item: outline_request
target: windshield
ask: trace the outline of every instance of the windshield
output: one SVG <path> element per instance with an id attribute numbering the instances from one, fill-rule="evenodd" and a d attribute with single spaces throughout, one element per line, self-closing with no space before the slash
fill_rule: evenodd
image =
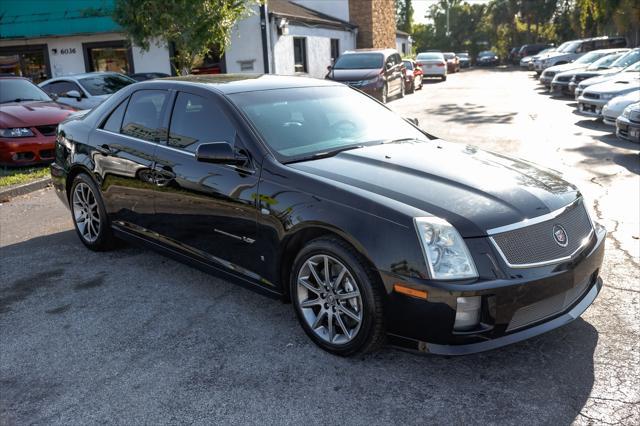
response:
<path id="1" fill-rule="evenodd" d="M 611 54 L 603 57 L 597 60 L 588 66 L 587 70 L 591 71 L 601 69 L 609 68 L 611 64 L 617 60 L 623 53 L 618 53 L 616 54 Z"/>
<path id="2" fill-rule="evenodd" d="M 28 101 L 51 101 L 51 98 L 41 89 L 26 79 L 6 79 L 2 78 L 0 81 L 0 103 Z"/>
<path id="3" fill-rule="evenodd" d="M 345 54 L 339 57 L 334 66 L 333 69 L 377 69 L 383 67 L 383 55 L 378 53 L 356 53 L 354 54 Z"/>
<path id="4" fill-rule="evenodd" d="M 560 52 L 567 53 L 575 53 L 575 52 L 580 46 L 582 42 L 576 41 L 577 42 L 572 42 L 565 47 L 564 50 L 559 50 Z"/>
<path id="5" fill-rule="evenodd" d="M 409 138 L 423 140 L 428 140 L 427 136 L 379 103 L 352 89 L 341 86 L 293 88 L 239 93 L 229 95 L 232 101 L 243 111 L 259 132 L 264 140 L 277 155 L 282 162 L 294 161 L 330 151 L 363 145 L 378 144 L 384 141 Z"/>
<path id="6" fill-rule="evenodd" d="M 604 52 L 589 52 L 581 57 L 574 62 L 577 64 L 590 64 L 596 60 L 608 54 Z"/>
<path id="7" fill-rule="evenodd" d="M 457 53 L 456 55 L 461 58 L 465 58 L 469 57 L 469 54 L 467 53 Z"/>
<path id="8" fill-rule="evenodd" d="M 455 54 L 453 53 L 444 53 L 443 55 L 446 60 L 447 58 L 447 60 L 455 58 Z"/>
<path id="9" fill-rule="evenodd" d="M 625 54 L 613 63 L 612 62 L 611 67 L 626 67 L 640 61 L 640 49 L 635 49 Z"/>
<path id="10" fill-rule="evenodd" d="M 411 61 L 403 61 L 404 66 L 405 64 L 406 69 L 411 70 L 413 70 L 413 65 Z"/>
<path id="11" fill-rule="evenodd" d="M 95 76 L 79 79 L 79 83 L 83 86 L 83 88 L 93 96 L 112 94 L 124 87 L 136 82 L 136 81 L 128 77 L 116 74 L 112 74 L 106 75 Z"/>
<path id="12" fill-rule="evenodd" d="M 633 64 L 624 69 L 623 72 L 635 72 L 640 71 L 640 62 L 637 62 Z"/>
<path id="13" fill-rule="evenodd" d="M 440 60 L 444 59 L 443 54 L 439 52 L 428 52 L 424 53 L 420 53 L 417 55 L 417 59 L 420 60 L 438 59 Z"/>
<path id="14" fill-rule="evenodd" d="M 490 56 L 495 56 L 495 53 L 491 51 L 483 51 L 478 54 L 479 57 Z"/>
<path id="15" fill-rule="evenodd" d="M 558 52 L 565 52 L 568 47 L 573 43 L 571 42 L 564 42 L 566 43 L 562 43 L 557 49 Z"/>

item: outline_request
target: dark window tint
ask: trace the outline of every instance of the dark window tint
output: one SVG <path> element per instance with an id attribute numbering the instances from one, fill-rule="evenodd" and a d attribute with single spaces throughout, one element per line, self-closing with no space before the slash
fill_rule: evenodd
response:
<path id="1" fill-rule="evenodd" d="M 347 54 L 340 56 L 334 67 L 336 69 L 379 69 L 383 67 L 383 62 L 384 56 L 379 53 L 356 53 L 352 54 Z"/>
<path id="2" fill-rule="evenodd" d="M 105 122 L 102 128 L 105 130 L 116 133 L 120 132 L 122 122 L 125 110 L 127 104 L 126 100 L 121 102 L 117 108 L 113 110 L 109 117 Z"/>
<path id="3" fill-rule="evenodd" d="M 340 55 L 340 43 L 339 45 L 340 40 L 338 39 L 331 39 L 331 56 L 333 64 L 337 60 Z"/>
<path id="4" fill-rule="evenodd" d="M 104 75 L 84 78 L 79 80 L 83 87 L 93 96 L 112 94 L 124 87 L 137 81 L 125 76 L 116 74 L 111 74 L 109 75 Z"/>
<path id="5" fill-rule="evenodd" d="M 295 72 L 306 73 L 307 71 L 307 61 L 306 38 L 293 38 L 294 48 L 294 66 Z"/>
<path id="6" fill-rule="evenodd" d="M 162 109 L 168 95 L 167 92 L 160 90 L 141 90 L 136 92 L 132 95 L 127 107 L 122 126 L 121 133 L 130 136 L 145 140 L 157 142 L 162 137 L 159 127 L 161 123 L 161 115 Z"/>
<path id="7" fill-rule="evenodd" d="M 227 142 L 234 145 L 235 137 L 235 130 L 226 117 L 213 100 L 187 93 L 179 93 L 176 99 L 172 115 L 169 134 L 168 145 L 181 148 L 194 152 L 199 144 L 211 142 Z"/>
<path id="8" fill-rule="evenodd" d="M 413 70 L 413 63 L 410 61 L 403 61 L 404 65 L 405 65 L 406 69 Z"/>
<path id="9" fill-rule="evenodd" d="M 81 94 L 83 93 L 80 89 L 77 84 L 67 81 L 57 81 L 45 85 L 42 87 L 46 92 L 51 94 L 55 94 L 59 96 L 65 96 L 68 92 L 73 90 L 77 91 Z"/>

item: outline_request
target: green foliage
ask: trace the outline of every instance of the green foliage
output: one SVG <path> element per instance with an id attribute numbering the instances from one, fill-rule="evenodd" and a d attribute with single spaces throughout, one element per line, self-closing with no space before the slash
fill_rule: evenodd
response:
<path id="1" fill-rule="evenodd" d="M 166 41 L 174 44 L 176 53 L 173 59 L 178 73 L 184 74 L 189 72 L 199 58 L 204 57 L 211 48 L 217 48 L 221 53 L 229 43 L 232 29 L 236 22 L 249 14 L 252 6 L 261 3 L 261 0 L 116 0 L 113 18 L 125 30 L 132 42 L 139 46 L 144 50 L 149 50 L 150 43 Z"/>
<path id="2" fill-rule="evenodd" d="M 583 37 L 620 34 L 627 36 L 630 45 L 637 45 L 640 41 L 640 0 L 492 0 L 486 4 L 470 4 L 462 0 L 439 0 L 436 4 L 432 5 L 427 13 L 430 24 L 415 25 L 413 35 L 417 51 L 436 49 L 447 51 L 455 51 L 466 50 L 473 54 L 480 50 L 495 49 L 502 58 L 506 57 L 510 48 L 529 43 L 544 42 L 559 43 L 568 40 Z M 447 10 L 449 15 L 447 32 Z"/>
<path id="3" fill-rule="evenodd" d="M 414 10 L 412 4 L 412 0 L 395 0 L 396 10 L 396 25 L 397 29 L 408 33 L 412 33 L 413 27 L 413 20 Z"/>

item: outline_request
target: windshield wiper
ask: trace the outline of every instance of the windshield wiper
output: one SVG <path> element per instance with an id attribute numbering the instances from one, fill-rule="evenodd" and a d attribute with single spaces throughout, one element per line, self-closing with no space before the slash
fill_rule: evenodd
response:
<path id="1" fill-rule="evenodd" d="M 40 99 L 19 98 L 18 98 L 11 100 L 7 100 L 0 103 L 7 103 L 16 102 L 16 103 L 28 101 L 37 101 Z"/>
<path id="2" fill-rule="evenodd" d="M 306 161 L 314 160 L 324 158 L 332 157 L 342 152 L 350 150 L 358 149 L 364 147 L 364 145 L 347 146 L 339 148 L 332 150 L 316 153 L 312 155 L 300 158 L 285 162 L 284 164 L 289 164 Z"/>

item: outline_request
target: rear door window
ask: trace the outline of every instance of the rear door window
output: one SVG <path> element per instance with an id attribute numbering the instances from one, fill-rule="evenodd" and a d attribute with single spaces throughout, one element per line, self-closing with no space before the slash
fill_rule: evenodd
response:
<path id="1" fill-rule="evenodd" d="M 120 132 L 125 110 L 127 104 L 127 100 L 125 100 L 119 104 L 117 108 L 112 111 L 108 119 L 104 123 L 102 129 L 108 131 L 115 133 L 119 133 Z"/>
<path id="2" fill-rule="evenodd" d="M 163 90 L 141 90 L 134 93 L 131 97 L 127 107 L 122 124 L 121 133 L 125 135 L 152 142 L 158 142 L 164 138 L 160 128 L 162 120 L 162 112 L 168 97 L 168 93 Z"/>
<path id="3" fill-rule="evenodd" d="M 208 98 L 185 92 L 179 92 L 176 98 L 171 118 L 167 145 L 186 150 L 190 152 L 195 152 L 198 146 L 203 143 L 220 142 L 227 142 L 233 145 L 235 141 L 236 131 L 226 116 L 213 99 Z"/>
<path id="4" fill-rule="evenodd" d="M 81 94 L 83 93 L 78 85 L 72 82 L 68 81 L 56 81 L 42 86 L 42 89 L 46 92 L 50 94 L 54 94 L 58 96 L 65 96 L 69 91 L 76 90 Z"/>

